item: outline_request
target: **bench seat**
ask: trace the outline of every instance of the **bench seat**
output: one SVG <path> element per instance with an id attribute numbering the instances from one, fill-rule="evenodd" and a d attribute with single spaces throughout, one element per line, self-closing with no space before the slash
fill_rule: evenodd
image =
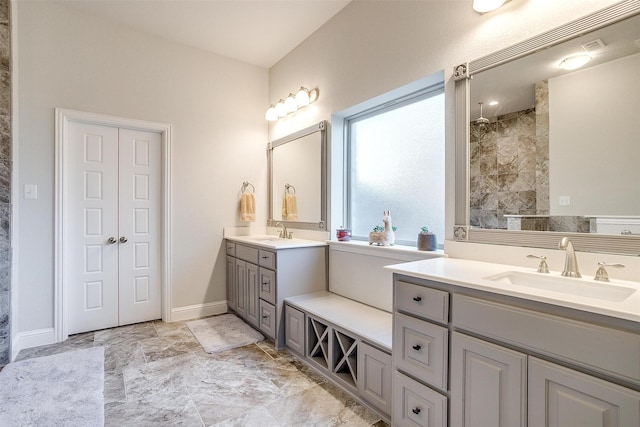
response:
<path id="1" fill-rule="evenodd" d="M 352 332 L 376 347 L 391 353 L 392 343 L 392 314 L 388 312 L 375 308 L 330 292 L 320 292 L 318 293 L 308 294 L 287 298 L 285 303 L 304 312 L 323 319 L 345 330 Z"/>

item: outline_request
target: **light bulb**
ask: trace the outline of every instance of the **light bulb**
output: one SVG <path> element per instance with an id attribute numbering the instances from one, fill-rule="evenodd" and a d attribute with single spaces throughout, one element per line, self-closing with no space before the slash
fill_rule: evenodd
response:
<path id="1" fill-rule="evenodd" d="M 287 112 L 286 108 L 282 99 L 280 99 L 278 103 L 275 106 L 275 110 L 278 117 L 279 118 L 286 116 Z"/>
<path id="2" fill-rule="evenodd" d="M 285 100 L 284 103 L 287 113 L 291 113 L 297 111 L 298 107 L 297 102 L 296 104 L 295 96 L 291 93 L 290 93 Z"/>
<path id="3" fill-rule="evenodd" d="M 309 103 L 313 103 L 316 102 L 319 96 L 319 90 L 317 89 L 311 89 L 313 90 L 309 91 Z"/>
<path id="4" fill-rule="evenodd" d="M 486 13 L 497 9 L 502 6 L 505 2 L 505 0 L 473 0 L 473 8 L 476 12 L 481 13 Z"/>
<path id="5" fill-rule="evenodd" d="M 309 105 L 310 101 L 309 96 L 309 92 L 306 88 L 302 87 L 297 91 L 297 92 L 295 96 L 295 100 L 298 107 L 303 107 Z"/>
<path id="6" fill-rule="evenodd" d="M 274 106 L 272 104 L 267 110 L 265 114 L 265 119 L 268 121 L 277 121 L 278 117 L 278 115 Z"/>
<path id="7" fill-rule="evenodd" d="M 560 62 L 558 66 L 563 69 L 568 70 L 574 70 L 579 68 L 583 66 L 593 58 L 585 53 L 580 53 L 566 57 Z"/>

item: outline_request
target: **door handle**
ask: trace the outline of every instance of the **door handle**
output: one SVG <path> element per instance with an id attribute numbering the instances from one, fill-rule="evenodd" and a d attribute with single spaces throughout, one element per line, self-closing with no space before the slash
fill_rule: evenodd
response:
<path id="1" fill-rule="evenodd" d="M 122 236 L 121 238 L 120 236 L 120 240 L 119 238 L 120 243 L 125 243 L 129 240 L 124 236 Z"/>
<path id="2" fill-rule="evenodd" d="M 117 243 L 117 241 L 115 237 L 110 237 L 107 242 L 109 243 L 107 244 L 113 244 Z"/>

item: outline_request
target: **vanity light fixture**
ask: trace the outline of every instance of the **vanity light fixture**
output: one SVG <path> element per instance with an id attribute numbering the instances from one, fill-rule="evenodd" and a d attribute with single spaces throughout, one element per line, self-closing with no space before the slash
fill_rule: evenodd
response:
<path id="1" fill-rule="evenodd" d="M 473 9 L 477 12 L 482 14 L 485 13 L 490 12 L 499 8 L 505 3 L 505 0 L 473 0 Z"/>
<path id="2" fill-rule="evenodd" d="M 294 93 L 290 93 L 284 100 L 280 99 L 277 104 L 269 106 L 265 114 L 265 119 L 268 121 L 274 121 L 309 105 L 317 100 L 319 94 L 318 89 L 309 90 L 304 87 L 300 87 L 300 89 Z"/>
<path id="3" fill-rule="evenodd" d="M 561 61 L 558 65 L 561 68 L 567 70 L 574 70 L 579 68 L 583 66 L 590 61 L 592 57 L 586 53 L 579 53 L 577 54 L 571 55 L 564 58 Z"/>

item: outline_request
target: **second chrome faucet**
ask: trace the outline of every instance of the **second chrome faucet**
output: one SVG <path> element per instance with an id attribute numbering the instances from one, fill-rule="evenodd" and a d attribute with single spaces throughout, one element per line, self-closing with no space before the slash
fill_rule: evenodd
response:
<path id="1" fill-rule="evenodd" d="M 577 260 L 573 244 L 567 237 L 563 237 L 560 242 L 558 246 L 559 249 L 565 250 L 566 254 L 564 268 L 561 274 L 562 276 L 580 278 L 581 276 L 580 272 L 579 272 Z"/>

